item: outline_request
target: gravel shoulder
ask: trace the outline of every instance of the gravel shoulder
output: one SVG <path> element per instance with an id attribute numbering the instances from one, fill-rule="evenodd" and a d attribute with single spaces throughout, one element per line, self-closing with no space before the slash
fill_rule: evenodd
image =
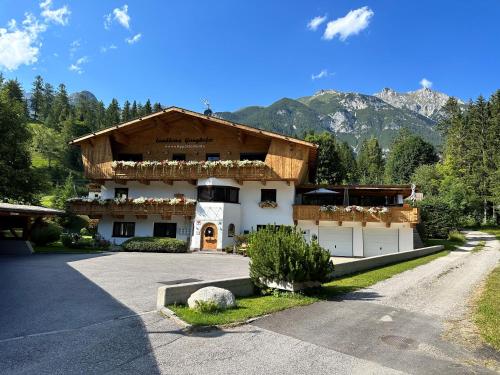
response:
<path id="1" fill-rule="evenodd" d="M 475 231 L 470 231 L 465 234 L 468 240 L 467 244 L 452 252 L 447 256 L 390 278 L 364 290 L 365 293 L 372 293 L 378 296 L 371 302 L 404 309 L 410 311 L 438 317 L 444 320 L 461 318 L 467 311 L 467 302 L 475 289 L 487 276 L 494 268 L 500 259 L 500 242 L 496 240 L 494 236 Z M 478 252 L 470 252 L 481 241 L 487 241 L 484 249 Z M 356 292 L 351 297 L 356 300 Z"/>

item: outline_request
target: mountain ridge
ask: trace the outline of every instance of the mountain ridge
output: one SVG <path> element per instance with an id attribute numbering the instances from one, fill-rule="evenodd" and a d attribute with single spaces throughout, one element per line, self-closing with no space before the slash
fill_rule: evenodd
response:
<path id="1" fill-rule="evenodd" d="M 325 131 L 333 133 L 339 138 L 346 141 L 356 150 L 364 139 L 375 136 L 384 149 L 388 149 L 392 141 L 401 128 L 405 128 L 420 135 L 425 139 L 438 147 L 442 140 L 436 129 L 436 124 L 444 117 L 443 108 L 450 96 L 444 93 L 425 88 L 419 90 L 401 93 L 386 87 L 380 92 L 373 95 L 351 92 L 343 92 L 332 89 L 325 89 L 319 90 L 310 96 L 306 96 L 295 99 L 285 97 L 276 101 L 268 106 L 253 106 L 245 107 L 233 112 L 217 112 L 215 115 L 225 119 L 250 125 L 260 128 L 279 132 L 289 135 L 302 136 L 309 131 L 320 132 Z"/>

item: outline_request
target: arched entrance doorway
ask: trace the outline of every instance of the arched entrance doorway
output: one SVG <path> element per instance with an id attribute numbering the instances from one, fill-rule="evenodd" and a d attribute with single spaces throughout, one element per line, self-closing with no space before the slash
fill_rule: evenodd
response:
<path id="1" fill-rule="evenodd" d="M 211 223 L 207 223 L 202 227 L 201 236 L 201 242 L 200 249 L 205 250 L 216 250 L 217 246 L 217 228 L 215 224 Z"/>

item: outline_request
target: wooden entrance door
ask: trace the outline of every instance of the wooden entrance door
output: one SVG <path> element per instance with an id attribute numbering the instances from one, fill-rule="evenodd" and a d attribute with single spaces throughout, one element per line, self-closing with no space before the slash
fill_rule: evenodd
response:
<path id="1" fill-rule="evenodd" d="M 217 229 L 216 225 L 211 223 L 206 223 L 202 228 L 201 246 L 200 246 L 202 250 L 216 250 L 217 246 Z"/>

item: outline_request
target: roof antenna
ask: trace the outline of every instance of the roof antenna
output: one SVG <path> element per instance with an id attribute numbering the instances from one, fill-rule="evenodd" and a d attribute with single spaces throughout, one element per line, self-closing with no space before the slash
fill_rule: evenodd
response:
<path id="1" fill-rule="evenodd" d="M 209 116 L 210 116 L 214 113 L 213 112 L 210 108 L 210 103 L 208 99 L 203 99 L 202 97 L 202 103 L 205 105 L 206 109 L 204 111 L 204 115 Z"/>

